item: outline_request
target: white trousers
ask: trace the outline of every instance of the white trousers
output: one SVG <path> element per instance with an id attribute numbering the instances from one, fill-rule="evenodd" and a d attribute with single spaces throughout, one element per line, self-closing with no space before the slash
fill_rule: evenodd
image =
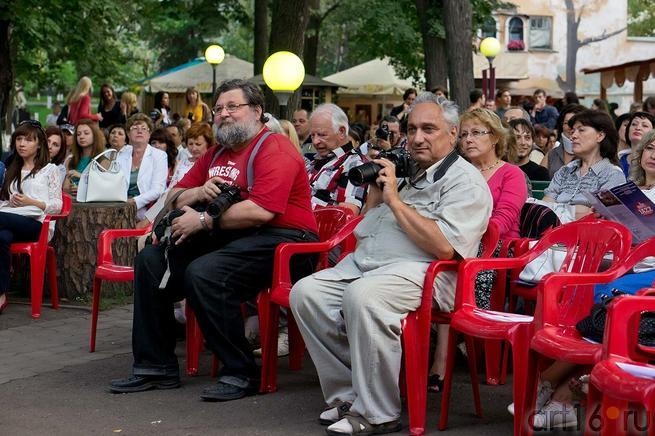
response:
<path id="1" fill-rule="evenodd" d="M 359 414 L 373 424 L 385 423 L 400 418 L 401 404 L 398 383 L 402 357 L 401 322 L 409 312 L 415 310 L 420 304 L 422 289 L 413 283 L 396 275 L 373 275 L 350 281 L 337 281 L 320 279 L 310 276 L 301 280 L 293 287 L 290 297 L 290 306 L 317 370 L 326 404 L 333 405 L 338 401 L 352 402 L 351 411 Z"/>

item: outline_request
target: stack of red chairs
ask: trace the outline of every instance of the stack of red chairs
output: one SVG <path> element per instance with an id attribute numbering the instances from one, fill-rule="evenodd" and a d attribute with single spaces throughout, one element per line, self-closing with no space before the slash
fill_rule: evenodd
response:
<path id="1" fill-rule="evenodd" d="M 72 199 L 67 193 L 62 193 L 62 211 L 58 214 L 46 215 L 42 225 L 41 232 L 37 241 L 33 242 L 17 243 L 11 244 L 10 249 L 11 254 L 25 254 L 29 256 L 30 262 L 30 271 L 32 318 L 40 318 L 41 312 L 46 265 L 47 263 L 52 309 L 59 309 L 58 298 L 58 293 L 56 269 L 56 259 L 54 249 L 48 245 L 48 238 L 50 222 L 64 218 L 68 216 L 72 208 Z"/>
<path id="2" fill-rule="evenodd" d="M 589 388 L 585 434 L 618 435 L 643 434 L 646 429 L 649 435 L 655 435 L 655 365 L 648 363 L 655 361 L 655 348 L 643 346 L 638 343 L 639 324 L 641 316 L 645 311 L 655 312 L 655 290 L 650 290 L 639 296 L 620 296 L 610 303 L 606 320 L 601 359 L 594 367 L 591 373 Z M 647 413 L 645 417 L 640 413 L 642 409 Z M 629 411 L 629 405 L 633 405 L 633 410 Z"/>
<path id="3" fill-rule="evenodd" d="M 575 278 L 576 274 L 597 272 L 603 258 L 610 251 L 613 255 L 612 263 L 617 264 L 623 262 L 630 248 L 631 236 L 629 231 L 618 223 L 596 220 L 597 221 L 574 222 L 558 227 L 547 233 L 543 237 L 530 251 L 519 257 L 510 259 L 472 259 L 463 261 L 459 269 L 455 311 L 452 315 L 448 355 L 439 427 L 442 431 L 447 425 L 456 344 L 458 333 L 480 338 L 505 341 L 512 345 L 514 377 L 513 381 L 514 417 L 514 435 L 531 433 L 524 414 L 527 388 L 529 384 L 527 367 L 528 367 L 530 346 L 535 328 L 535 320 L 530 316 L 511 314 L 498 311 L 478 309 L 475 300 L 475 277 L 478 272 L 489 269 L 506 269 L 523 268 L 552 246 L 559 245 L 566 247 L 566 255 L 560 271 L 565 274 L 548 275 L 538 286 L 549 291 L 553 288 L 549 279 L 561 279 L 560 284 L 565 285 Z M 578 311 L 585 311 L 584 316 L 588 313 L 588 308 L 582 309 L 577 301 L 561 300 L 562 310 L 568 314 Z"/>

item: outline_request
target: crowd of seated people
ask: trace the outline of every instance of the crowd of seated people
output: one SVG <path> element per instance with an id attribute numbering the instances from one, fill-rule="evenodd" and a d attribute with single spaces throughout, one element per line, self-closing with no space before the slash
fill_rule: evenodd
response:
<path id="1" fill-rule="evenodd" d="M 347 208 L 365 219 L 355 231 L 360 246 L 328 272 L 318 273 L 299 282 L 291 293 L 291 307 L 317 368 L 328 408 L 321 415 L 321 422 L 329 425 L 329 434 L 353 434 L 358 425 L 377 433 L 396 430 L 400 409 L 397 387 L 385 382 L 376 386 L 367 369 L 372 359 L 385 366 L 384 376 L 397 381 L 400 355 L 394 351 L 400 340 L 396 329 L 400 319 L 419 305 L 421 278 L 430 259 L 472 258 L 480 252 L 479 241 L 489 221 L 497 225 L 501 240 L 519 238 L 520 213 L 529 196 L 530 182 L 550 182 L 542 200 L 565 224 L 593 213 L 587 194 L 612 188 L 632 179 L 651 199 L 655 199 L 655 116 L 644 110 L 612 118 L 607 102 L 599 100 L 589 109 L 568 97 L 566 105 L 549 105 L 544 91 L 536 90 L 533 103 L 515 105 L 510 90 L 500 90 L 493 106 L 477 91 L 472 93 L 471 106 L 458 117 L 456 108 L 442 96 L 408 90 L 403 104 L 373 126 L 349 122 L 348 115 L 338 106 L 328 103 L 294 112 L 294 123 L 268 115 L 244 84 L 227 90 L 211 110 L 194 87 L 187 89 L 184 112 L 176 123 L 167 92 L 156 94 L 153 117 L 137 110 L 133 93 L 125 92 L 119 101 L 110 84 L 101 86 L 98 116 L 90 113 L 91 80 L 83 77 L 69 97 L 66 123 L 46 130 L 32 123 L 21 124 L 12 135 L 12 154 L 0 193 L 0 218 L 10 224 L 0 224 L 0 313 L 6 303 L 10 242 L 35 240 L 45 213 L 54 213 L 61 208 L 61 189 L 75 196 L 84 171 L 94 157 L 109 148 L 116 150 L 129 202 L 135 205 L 139 229 L 151 225 L 176 187 L 188 185 L 192 179 L 187 176 L 198 162 L 211 166 L 205 153 L 235 143 L 250 151 L 257 137 L 270 131 L 294 166 L 303 161 L 305 172 L 292 181 L 305 203 L 288 198 L 289 203 L 304 210 L 333 206 Z M 567 411 L 571 396 L 568 379 L 582 368 L 558 362 L 541 374 L 535 427 L 551 427 L 544 413 L 555 406 Z M 655 262 L 646 262 L 616 282 L 596 287 L 596 299 L 610 295 L 613 288 L 632 294 L 655 281 Z M 250 394 L 255 383 L 252 371 L 245 378 L 224 372 L 218 383 L 203 399 L 231 399 Z M 428 390 L 442 391 L 448 328 L 447 324 L 437 328 L 437 344 L 428 380 Z M 377 159 L 378 152 L 406 148 L 418 165 L 408 184 L 401 183 L 388 159 Z M 267 210 L 262 196 L 253 196 L 256 207 L 243 212 L 254 226 L 266 229 L 273 217 L 287 212 Z M 375 182 L 356 187 L 348 178 L 349 170 L 372 160 L 382 167 Z M 475 280 L 476 305 L 487 310 L 496 271 L 484 271 Z M 455 276 L 435 288 L 435 303 L 442 310 L 453 310 Z M 210 230 L 216 226 L 237 226 L 231 220 L 213 222 L 201 212 L 198 222 L 178 226 L 179 235 Z M 176 387 L 180 381 L 167 369 L 166 380 L 140 378 L 135 389 Z M 221 192 L 198 178 L 198 198 L 208 200 Z M 386 244 L 398 251 L 375 254 L 385 231 Z M 253 111 L 250 128 L 238 124 L 243 111 Z M 115 392 L 132 392 L 134 380 L 117 384 Z M 352 360 L 347 369 L 335 361 L 346 352 Z M 241 177 L 218 168 L 212 178 Z M 403 298 L 391 294 L 400 287 L 411 288 Z M 244 166 L 245 158 L 232 150 L 228 151 Z M 372 339 L 378 332 L 381 328 L 389 337 Z M 209 329 L 210 319 L 204 318 L 200 328 Z M 203 303 L 195 295 L 194 310 Z M 217 349 L 226 349 L 225 344 L 212 344 Z"/>

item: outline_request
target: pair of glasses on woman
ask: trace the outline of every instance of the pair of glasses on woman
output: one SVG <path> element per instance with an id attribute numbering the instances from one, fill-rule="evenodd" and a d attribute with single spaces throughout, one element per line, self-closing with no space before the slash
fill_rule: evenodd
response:
<path id="1" fill-rule="evenodd" d="M 478 130 L 474 129 L 469 132 L 465 131 L 464 131 L 459 134 L 459 139 L 461 140 L 465 140 L 469 135 L 475 139 L 477 139 L 483 136 L 484 135 L 492 133 L 490 131 Z"/>

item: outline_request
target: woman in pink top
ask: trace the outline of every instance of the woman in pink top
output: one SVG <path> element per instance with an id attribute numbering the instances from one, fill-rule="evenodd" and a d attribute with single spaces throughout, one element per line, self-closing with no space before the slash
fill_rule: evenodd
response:
<path id="1" fill-rule="evenodd" d="M 500 239 L 519 237 L 519 221 L 521 209 L 527 198 L 527 185 L 524 173 L 519 167 L 503 161 L 502 157 L 506 154 L 508 139 L 508 131 L 503 127 L 499 118 L 494 112 L 484 109 L 477 109 L 464 113 L 460 118 L 460 147 L 465 157 L 477 168 L 486 179 L 493 198 L 493 208 L 491 220 L 500 228 Z"/>
<path id="2" fill-rule="evenodd" d="M 92 114 L 90 110 L 91 104 L 92 83 L 89 77 L 83 76 L 73 90 L 72 90 L 67 99 L 68 107 L 68 122 L 71 124 L 76 125 L 80 119 L 88 119 L 94 121 L 102 121 L 102 114 Z"/>
<path id="3" fill-rule="evenodd" d="M 501 160 L 506 155 L 508 140 L 508 131 L 502 126 L 500 118 L 492 111 L 482 108 L 463 113 L 460 118 L 459 146 L 463 154 L 481 173 L 487 181 L 493 200 L 493 207 L 490 221 L 498 226 L 501 239 L 519 237 L 519 222 L 521 210 L 527 198 L 527 182 L 523 172 L 519 167 Z M 443 384 L 440 374 L 444 374 L 447 345 L 448 325 L 439 325 L 437 344 L 435 351 L 434 362 L 429 372 L 428 390 L 440 392 Z M 476 302 L 479 308 L 488 309 L 490 305 L 490 296 L 497 272 L 489 270 L 480 272 L 476 278 Z M 498 255 L 500 244 L 494 255 Z"/>

